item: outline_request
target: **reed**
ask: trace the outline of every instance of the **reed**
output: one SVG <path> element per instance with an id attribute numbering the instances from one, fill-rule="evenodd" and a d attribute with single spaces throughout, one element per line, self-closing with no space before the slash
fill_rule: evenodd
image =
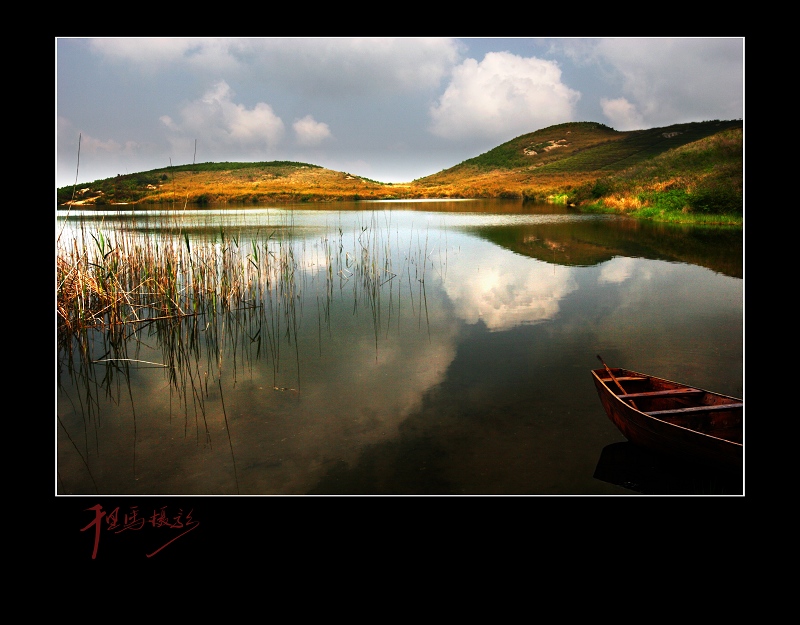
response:
<path id="1" fill-rule="evenodd" d="M 245 240 L 222 227 L 205 242 L 193 242 L 179 221 L 168 221 L 169 217 L 148 225 L 142 232 L 134 228 L 110 232 L 101 224 L 94 228 L 84 220 L 72 225 L 71 236 L 58 239 L 56 259 L 58 336 L 64 338 L 94 329 L 110 334 L 136 332 L 137 324 L 148 324 L 161 320 L 175 320 L 198 316 L 210 322 L 241 308 L 265 307 L 271 323 L 267 334 L 273 354 L 277 355 L 280 335 L 294 336 L 302 323 L 304 290 L 307 271 L 299 272 L 300 267 L 312 266 L 325 277 L 324 299 L 329 300 L 333 297 L 335 275 L 338 279 L 341 292 L 352 279 L 354 301 L 368 304 L 374 321 L 380 316 L 380 293 L 403 271 L 394 269 L 391 241 L 373 214 L 368 222 L 361 223 L 349 249 L 345 249 L 344 234 L 340 226 L 337 238 L 326 232 L 318 244 L 325 252 L 309 262 L 307 249 L 298 250 L 289 235 L 293 228 L 272 228 L 266 238 Z M 426 234 L 424 242 L 418 238 L 416 250 L 411 240 L 406 260 L 415 266 L 415 280 L 422 283 L 432 254 Z M 260 347 L 261 329 L 251 325 L 251 337 Z"/>

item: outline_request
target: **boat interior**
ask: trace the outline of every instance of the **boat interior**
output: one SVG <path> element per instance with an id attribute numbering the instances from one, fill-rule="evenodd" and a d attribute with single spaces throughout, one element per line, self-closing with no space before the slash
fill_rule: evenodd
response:
<path id="1" fill-rule="evenodd" d="M 619 398 L 637 410 L 649 416 L 699 432 L 739 443 L 743 442 L 742 426 L 743 412 L 743 402 L 737 399 L 626 370 L 612 368 L 613 379 L 605 369 L 594 370 L 601 381 Z"/>

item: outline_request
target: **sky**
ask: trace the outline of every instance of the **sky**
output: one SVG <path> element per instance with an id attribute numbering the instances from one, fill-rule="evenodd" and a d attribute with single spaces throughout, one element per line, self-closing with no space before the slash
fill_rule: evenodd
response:
<path id="1" fill-rule="evenodd" d="M 56 38 L 56 187 L 61 187 L 110 177 L 195 162 L 299 161 L 383 182 L 407 182 L 445 170 L 519 136 L 557 124 L 576 121 L 600 122 L 620 131 L 659 127 L 680 123 L 744 118 L 744 37 L 683 38 L 514 38 Z"/>

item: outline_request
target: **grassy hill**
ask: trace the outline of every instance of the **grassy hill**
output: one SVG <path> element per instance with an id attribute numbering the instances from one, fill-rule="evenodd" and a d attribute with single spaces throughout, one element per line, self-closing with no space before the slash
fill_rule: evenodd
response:
<path id="1" fill-rule="evenodd" d="M 391 194 L 391 185 L 305 163 L 282 161 L 265 162 L 214 162 L 163 168 L 139 173 L 122 175 L 72 187 L 65 187 L 57 189 L 57 201 L 60 206 L 69 203 L 81 205 L 141 204 L 198 205 L 223 204 L 256 204 L 266 202 L 287 202 L 330 201 L 384 198 Z"/>
<path id="2" fill-rule="evenodd" d="M 279 161 L 248 163 L 205 163 L 164 168 L 57 189 L 57 204 L 105 205 L 122 203 L 137 204 L 256 204 L 266 202 L 308 202 L 367 199 L 440 198 L 508 198 L 569 203 L 584 210 L 623 211 L 655 219 L 668 213 L 741 214 L 743 203 L 743 122 L 714 120 L 651 129 L 621 132 L 596 122 L 578 122 L 555 125 L 516 138 L 453 167 L 406 184 L 387 184 L 305 163 Z"/>

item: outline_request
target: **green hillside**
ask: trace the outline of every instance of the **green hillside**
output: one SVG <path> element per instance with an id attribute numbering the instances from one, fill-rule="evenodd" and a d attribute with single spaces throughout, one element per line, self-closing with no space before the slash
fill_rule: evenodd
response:
<path id="1" fill-rule="evenodd" d="M 668 151 L 731 128 L 742 128 L 742 120 L 724 122 L 720 121 L 680 124 L 662 128 L 621 132 L 599 123 L 589 122 L 567 123 L 553 126 L 515 138 L 479 156 L 469 159 L 454 167 L 440 172 L 437 176 L 456 175 L 467 169 L 487 170 L 500 169 L 512 170 L 519 169 L 525 170 L 536 169 L 539 174 L 543 172 L 607 172 L 618 171 L 641 163 Z"/>
<path id="2" fill-rule="evenodd" d="M 642 130 L 622 132 L 594 122 L 560 124 L 518 137 L 478 156 L 430 176 L 414 181 L 416 186 L 431 195 L 461 197 L 518 197 L 527 200 L 564 202 L 585 210 L 624 212 L 638 216 L 662 220 L 682 221 L 708 216 L 705 221 L 740 222 L 743 208 L 743 122 L 739 120 L 721 121 L 715 120 Z"/>

